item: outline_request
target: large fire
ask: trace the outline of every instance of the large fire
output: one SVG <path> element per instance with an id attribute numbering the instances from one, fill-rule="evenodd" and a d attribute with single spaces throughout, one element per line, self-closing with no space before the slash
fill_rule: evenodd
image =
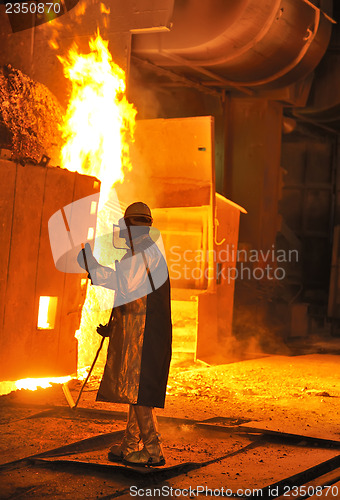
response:
<path id="1" fill-rule="evenodd" d="M 63 168 L 96 177 L 101 180 L 101 189 L 98 219 L 102 232 L 106 222 L 112 224 L 111 220 L 105 220 L 105 204 L 108 199 L 112 185 L 124 179 L 124 170 L 131 168 L 129 157 L 129 143 L 133 138 L 136 110 L 127 100 L 125 94 L 126 87 L 125 72 L 113 62 L 112 57 L 108 49 L 108 42 L 104 41 L 99 33 L 89 41 L 90 52 L 86 54 L 79 53 L 77 46 L 73 46 L 66 57 L 57 57 L 63 65 L 65 76 L 71 83 L 71 92 L 62 130 L 64 145 L 61 152 Z M 77 334 L 79 350 L 78 355 L 78 378 L 85 378 L 87 371 L 83 369 L 90 365 L 98 344 L 98 337 L 96 327 L 108 313 L 103 312 L 96 314 L 99 299 L 95 287 L 89 287 L 82 315 L 81 327 Z M 64 383 L 72 377 L 62 377 L 45 379 L 25 379 L 14 382 L 5 382 L 10 390 L 22 388 L 36 390 L 38 386 L 47 387 L 53 382 Z M 47 310 L 42 321 L 46 324 Z"/>
<path id="2" fill-rule="evenodd" d="M 102 181 L 101 192 L 101 207 L 105 202 L 112 186 L 115 182 L 123 180 L 123 168 L 130 168 L 128 139 L 133 135 L 136 111 L 125 97 L 126 84 L 124 71 L 112 61 L 112 57 L 108 49 L 108 42 L 104 41 L 99 34 L 90 40 L 89 45 L 91 50 L 90 54 L 79 54 L 76 45 L 71 49 L 67 57 L 58 57 L 64 67 L 64 74 L 72 85 L 71 95 L 64 122 L 63 133 L 65 144 L 62 150 L 62 166 L 69 170 L 95 176 Z"/>
<path id="3" fill-rule="evenodd" d="M 94 176 L 101 180 L 101 189 L 97 229 L 101 234 L 109 232 L 112 222 L 108 216 L 105 204 L 108 200 L 110 191 L 115 183 L 124 180 L 124 170 L 131 168 L 129 157 L 129 141 L 133 138 L 136 110 L 127 100 L 125 94 L 126 87 L 125 72 L 112 61 L 112 57 L 108 49 L 108 44 L 98 34 L 90 40 L 89 45 L 91 50 L 89 54 L 79 54 L 76 45 L 71 50 L 66 58 L 58 57 L 64 67 L 64 75 L 70 80 L 72 87 L 71 95 L 64 122 L 63 133 L 65 144 L 62 150 L 62 166 L 70 170 Z M 80 330 L 77 334 L 78 344 L 78 374 L 81 369 L 90 364 L 98 344 L 98 337 L 95 326 L 108 319 L 108 313 L 100 312 L 98 305 L 104 291 L 92 287 L 88 289 L 86 301 L 84 305 Z M 97 256 L 101 257 L 101 249 L 96 248 Z"/>

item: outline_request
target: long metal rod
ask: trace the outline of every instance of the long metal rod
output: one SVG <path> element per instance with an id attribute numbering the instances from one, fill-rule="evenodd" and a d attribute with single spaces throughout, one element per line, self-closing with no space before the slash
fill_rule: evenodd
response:
<path id="1" fill-rule="evenodd" d="M 304 116 L 294 111 L 292 114 L 293 117 L 299 121 L 309 124 L 310 124 L 327 132 L 333 135 L 339 136 L 338 135 L 339 132 L 335 129 L 332 129 L 332 128 L 318 121 Z"/>
<path id="2" fill-rule="evenodd" d="M 90 377 L 96 362 L 98 358 L 100 352 L 104 343 L 106 337 L 102 337 L 102 338 L 101 342 L 94 359 L 88 374 L 81 388 L 74 406 L 73 408 L 76 408 L 78 404 L 83 391 Z"/>
<path id="3" fill-rule="evenodd" d="M 311 7 L 315 10 L 321 10 L 323 14 L 331 23 L 336 24 L 337 24 L 337 21 L 328 14 L 324 12 L 324 11 L 320 9 L 309 0 L 301 0 L 305 3 Z"/>

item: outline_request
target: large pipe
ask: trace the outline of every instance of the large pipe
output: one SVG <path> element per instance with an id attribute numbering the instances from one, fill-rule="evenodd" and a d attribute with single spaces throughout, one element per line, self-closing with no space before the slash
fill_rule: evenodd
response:
<path id="1" fill-rule="evenodd" d="M 133 53 L 139 57 L 147 59 L 160 66 L 175 68 L 183 73 L 201 75 L 202 80 L 211 81 L 216 80 L 216 85 L 223 85 L 223 79 L 238 86 L 274 88 L 290 84 L 302 78 L 311 72 L 319 62 L 326 50 L 330 39 L 332 20 L 311 3 L 304 0 L 211 0 L 176 0 L 173 17 L 173 27 L 170 32 L 146 35 L 135 35 L 133 41 Z"/>

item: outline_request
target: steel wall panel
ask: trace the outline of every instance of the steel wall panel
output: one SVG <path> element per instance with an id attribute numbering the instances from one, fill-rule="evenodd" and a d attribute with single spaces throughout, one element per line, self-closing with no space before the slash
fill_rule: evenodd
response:
<path id="1" fill-rule="evenodd" d="M 48 233 L 48 221 L 51 216 L 62 207 L 72 202 L 74 197 L 74 191 L 75 177 L 74 173 L 65 170 L 54 168 L 48 168 L 47 171 L 44 196 L 44 204 L 42 210 L 42 221 L 36 284 L 35 291 L 35 298 L 34 317 L 32 325 L 32 358 L 34 362 L 33 372 L 38 376 L 56 376 L 66 373 L 58 365 L 58 351 L 62 327 L 65 320 L 62 316 L 61 311 L 61 305 L 64 292 L 65 274 L 57 270 L 54 263 L 51 251 Z M 38 329 L 37 325 L 39 301 L 39 296 L 57 296 L 58 300 L 56 320 L 54 329 Z M 74 363 L 68 367 L 68 374 L 76 370 L 76 364 Z M 79 285 L 80 277 L 77 275 L 72 279 L 76 279 Z M 44 346 L 44 357 L 41 356 L 42 346 Z M 73 351 L 77 347 L 73 345 Z"/>
<path id="2" fill-rule="evenodd" d="M 226 199 L 216 194 L 217 209 L 216 213 L 219 224 L 215 236 L 214 246 L 216 253 L 216 264 L 221 263 L 221 273 L 219 283 L 216 288 L 217 296 L 217 306 L 219 311 L 223 311 L 223 315 L 218 315 L 218 342 L 225 348 L 230 345 L 224 343 L 232 336 L 232 327 L 233 315 L 235 282 L 233 269 L 235 269 L 237 264 L 236 259 L 236 252 L 238 248 L 239 223 L 240 217 L 240 210 L 228 203 Z"/>
<path id="3" fill-rule="evenodd" d="M 11 242 L 12 222 L 14 202 L 15 185 L 16 179 L 16 165 L 11 162 L 3 160 L 0 160 L 1 175 L 0 192 L 0 276 L 0 332 L 3 328 L 5 304 L 6 299 L 7 279 L 9 262 L 10 248 Z M 7 341 L 4 335 L 0 335 L 0 353 L 4 351 Z"/>
<path id="4" fill-rule="evenodd" d="M 57 270 L 54 263 L 49 241 L 48 220 L 56 211 L 78 199 L 98 192 L 101 184 L 95 178 L 81 175 L 61 169 L 31 165 L 22 166 L 15 163 L 0 161 L 1 176 L 5 180 L 0 191 L 1 221 L 2 229 L 0 237 L 1 249 L 1 266 L 3 278 L 0 282 L 1 304 L 0 313 L 3 320 L 0 324 L 0 380 L 14 380 L 27 377 L 48 377 L 66 375 L 75 372 L 77 367 L 77 342 L 74 335 L 79 326 L 81 311 L 85 298 L 85 288 L 80 285 L 84 274 L 66 274 Z M 58 303 L 54 328 L 37 328 L 39 296 L 58 297 Z"/>
<path id="5" fill-rule="evenodd" d="M 196 358 L 210 363 L 222 363 L 229 359 L 230 340 L 232 335 L 232 328 L 235 281 L 233 268 L 236 268 L 236 253 L 238 245 L 238 239 L 240 210 L 219 194 L 216 194 L 216 217 L 218 224 L 215 228 L 213 241 L 214 257 L 214 270 L 217 283 L 215 292 L 198 295 L 198 325 Z M 219 263 L 219 279 L 216 271 Z"/>
<path id="6" fill-rule="evenodd" d="M 214 126 L 214 118 L 210 116 L 183 118 L 144 120 L 140 120 L 136 122 L 135 140 L 130 149 L 131 162 L 134 167 L 132 172 L 128 173 L 122 189 L 118 186 L 117 191 L 122 193 L 122 199 L 131 202 L 132 191 L 136 186 L 136 194 L 140 199 L 143 195 L 151 208 L 184 207 L 209 205 L 212 201 L 215 186 L 214 171 L 214 146 L 213 142 Z M 128 193 L 122 192 L 124 187 L 128 185 Z"/>
<path id="7" fill-rule="evenodd" d="M 41 216 L 43 203 L 44 187 L 46 172 L 46 168 L 30 165 L 22 166 L 17 164 L 17 179 L 15 189 L 15 198 L 11 239 L 11 246 L 7 287 L 3 336 L 3 356 L 1 365 L 0 378 L 2 372 L 6 372 L 6 378 L 10 379 L 19 373 L 23 376 L 28 376 L 30 369 L 30 356 L 32 344 L 31 328 L 34 320 L 33 315 L 35 298 L 34 294 L 39 247 L 39 237 L 41 229 Z"/>

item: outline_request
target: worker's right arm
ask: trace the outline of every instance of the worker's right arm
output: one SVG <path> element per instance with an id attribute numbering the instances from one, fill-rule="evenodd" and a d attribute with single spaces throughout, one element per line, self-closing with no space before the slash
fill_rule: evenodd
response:
<path id="1" fill-rule="evenodd" d="M 99 265 L 99 266 L 95 268 L 90 270 L 89 276 L 93 285 L 100 286 L 110 289 L 117 290 L 117 282 L 116 271 L 109 267 L 103 266 Z"/>

